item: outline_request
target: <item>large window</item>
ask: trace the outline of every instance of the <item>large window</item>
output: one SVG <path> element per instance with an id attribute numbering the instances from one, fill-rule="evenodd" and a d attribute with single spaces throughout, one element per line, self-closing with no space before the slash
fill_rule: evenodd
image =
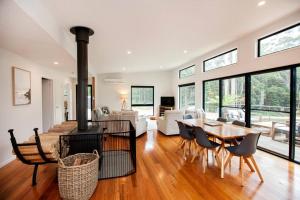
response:
<path id="1" fill-rule="evenodd" d="M 191 108 L 195 108 L 195 83 L 191 83 L 189 84 L 179 85 L 179 108 L 182 109 Z"/>
<path id="2" fill-rule="evenodd" d="M 132 110 L 140 112 L 139 113 L 139 115 L 148 115 L 146 116 L 153 115 L 154 113 L 154 86 L 131 86 L 131 106 Z"/>
<path id="3" fill-rule="evenodd" d="M 234 49 L 229 51 L 214 57 L 204 61 L 203 64 L 204 72 L 207 71 L 222 67 L 236 63 L 237 63 L 237 49 Z"/>
<path id="4" fill-rule="evenodd" d="M 183 78 L 191 76 L 195 74 L 195 65 L 192 65 L 192 66 L 185 68 L 179 71 L 179 78 Z"/>
<path id="5" fill-rule="evenodd" d="M 262 38 L 258 40 L 258 56 L 262 56 L 276 52 L 284 50 L 295 47 L 300 45 L 300 23 L 293 26 L 280 31 L 267 36 Z"/>
<path id="6" fill-rule="evenodd" d="M 227 118 L 228 121 L 238 120 L 246 122 L 246 126 L 254 128 L 262 133 L 258 145 L 260 149 L 289 159 L 296 162 L 300 162 L 300 65 L 293 65 L 276 69 L 272 69 L 255 72 L 247 73 L 237 76 L 227 77 L 223 77 L 219 79 L 207 80 L 203 82 L 204 95 L 203 96 L 203 105 L 208 119 L 215 119 L 220 116 Z"/>
<path id="7" fill-rule="evenodd" d="M 262 147 L 280 154 L 287 156 L 289 155 L 289 138 L 290 116 L 290 70 L 281 70 L 272 72 L 259 74 L 251 76 L 251 126 L 259 129 L 262 133 L 261 137 L 259 141 L 258 145 Z"/>
<path id="8" fill-rule="evenodd" d="M 215 80 L 211 81 L 208 81 L 204 82 L 204 109 L 206 113 L 206 118 L 209 119 L 217 119 L 219 115 L 219 80 Z"/>
<path id="9" fill-rule="evenodd" d="M 221 113 L 222 117 L 227 119 L 229 121 L 237 120 L 241 121 L 245 121 L 245 109 L 244 111 L 245 103 L 245 77 L 243 76 L 239 77 L 227 79 L 222 80 L 222 100 Z"/>
<path id="10" fill-rule="evenodd" d="M 299 162 L 300 162 L 300 67 L 297 67 L 296 76 L 297 77 L 296 82 L 296 112 L 295 135 L 295 154 L 295 160 Z"/>

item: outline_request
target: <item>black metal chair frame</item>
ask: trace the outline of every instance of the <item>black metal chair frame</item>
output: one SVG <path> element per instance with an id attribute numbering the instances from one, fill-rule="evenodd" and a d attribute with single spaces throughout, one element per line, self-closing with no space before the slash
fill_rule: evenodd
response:
<path id="1" fill-rule="evenodd" d="M 35 138 L 35 142 L 29 143 L 22 143 L 18 144 L 14 136 L 14 130 L 12 129 L 8 130 L 9 134 L 10 132 L 10 138 L 12 145 L 14 151 L 18 159 L 24 163 L 25 164 L 30 165 L 34 165 L 34 168 L 32 178 L 32 186 L 34 186 L 37 184 L 36 179 L 38 168 L 39 164 L 40 165 L 51 163 L 57 163 L 57 161 L 54 161 L 46 157 L 46 156 L 42 148 L 40 140 L 38 133 L 38 128 L 34 128 Z M 34 162 L 29 159 L 27 159 L 25 158 L 26 154 L 22 154 L 18 148 L 24 146 L 36 146 L 39 154 L 43 161 L 41 162 Z M 32 154 L 27 154 L 27 155 L 31 155 Z"/>

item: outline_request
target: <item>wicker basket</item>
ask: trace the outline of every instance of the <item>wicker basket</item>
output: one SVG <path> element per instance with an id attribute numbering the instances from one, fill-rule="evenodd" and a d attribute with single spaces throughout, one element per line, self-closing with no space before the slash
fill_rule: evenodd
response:
<path id="1" fill-rule="evenodd" d="M 98 153 L 95 149 L 93 153 L 80 153 L 73 155 L 67 157 L 63 159 L 59 159 L 58 162 L 59 167 L 58 170 L 58 178 L 59 190 L 61 198 L 71 200 L 85 200 L 89 199 L 92 195 L 97 185 L 98 181 L 98 175 L 99 157 Z M 87 164 L 80 165 L 76 166 L 72 166 L 76 158 L 80 158 L 81 160 L 88 161 Z"/>

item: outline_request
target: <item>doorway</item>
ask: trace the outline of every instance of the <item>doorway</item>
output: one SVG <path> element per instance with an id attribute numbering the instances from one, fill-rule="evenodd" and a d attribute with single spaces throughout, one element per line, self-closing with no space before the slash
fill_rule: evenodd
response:
<path id="1" fill-rule="evenodd" d="M 50 79 L 42 78 L 42 118 L 43 128 L 43 132 L 47 132 L 53 125 L 53 115 L 54 117 L 53 110 L 53 81 Z"/>

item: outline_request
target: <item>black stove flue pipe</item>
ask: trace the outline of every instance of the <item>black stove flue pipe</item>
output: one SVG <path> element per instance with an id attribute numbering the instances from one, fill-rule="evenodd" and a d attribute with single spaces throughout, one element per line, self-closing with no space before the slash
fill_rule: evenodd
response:
<path id="1" fill-rule="evenodd" d="M 76 109 L 78 126 L 78 130 L 80 131 L 84 131 L 88 129 L 87 116 L 87 103 L 88 93 L 87 89 L 88 85 L 88 50 L 89 36 L 93 35 L 94 31 L 91 29 L 87 27 L 77 26 L 70 28 L 70 32 L 74 34 L 76 36 L 77 48 L 77 81 L 78 87 L 77 85 L 76 105 Z"/>

